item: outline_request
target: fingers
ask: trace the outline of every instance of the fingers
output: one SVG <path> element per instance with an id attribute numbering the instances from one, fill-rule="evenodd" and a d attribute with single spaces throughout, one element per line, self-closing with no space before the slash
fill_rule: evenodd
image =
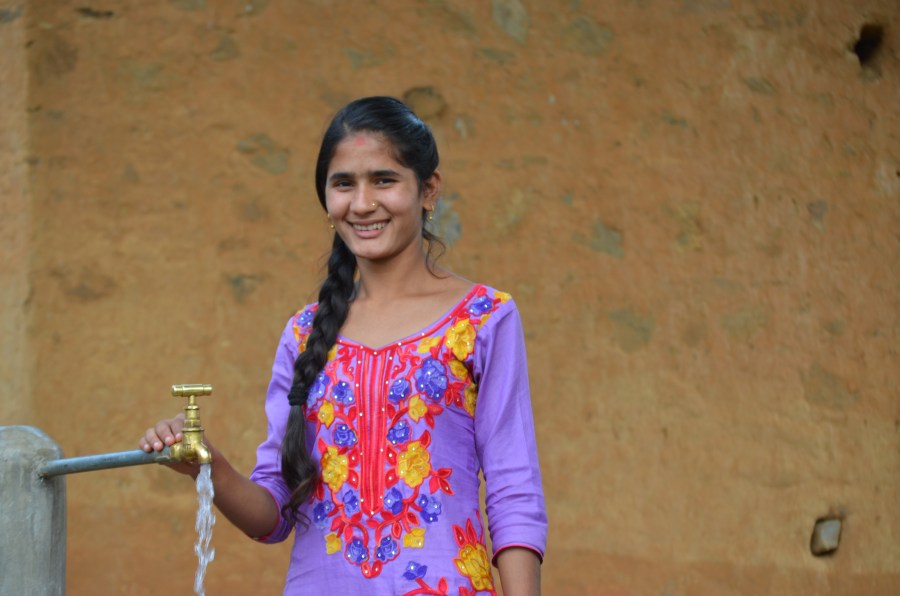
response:
<path id="1" fill-rule="evenodd" d="M 184 422 L 184 415 L 180 414 L 173 419 L 163 420 L 159 421 L 156 425 L 147 429 L 144 436 L 140 438 L 138 444 L 140 449 L 146 452 L 157 451 L 161 451 L 164 447 L 173 445 L 183 439 L 182 431 Z"/>

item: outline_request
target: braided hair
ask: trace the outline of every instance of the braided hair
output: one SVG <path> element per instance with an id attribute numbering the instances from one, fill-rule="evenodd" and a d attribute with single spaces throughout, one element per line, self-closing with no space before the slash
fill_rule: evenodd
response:
<path id="1" fill-rule="evenodd" d="M 305 349 L 295 361 L 293 383 L 288 395 L 290 409 L 285 436 L 281 448 L 282 474 L 292 495 L 281 511 L 286 518 L 305 523 L 306 519 L 299 511 L 299 507 L 310 498 L 315 488 L 318 472 L 307 444 L 306 404 L 309 391 L 326 365 L 327 356 L 347 318 L 355 291 L 356 257 L 336 232 L 327 266 L 327 276 L 320 288 L 317 307 Z M 402 165 L 414 171 L 420 190 L 437 169 L 439 158 L 435 140 L 429 128 L 406 104 L 395 98 L 375 96 L 357 99 L 338 111 L 324 134 L 316 165 L 315 186 L 320 205 L 327 210 L 325 194 L 328 170 L 339 143 L 353 133 L 366 132 L 381 135 L 393 148 L 394 158 Z M 433 263 L 433 247 L 443 248 L 440 240 L 425 227 L 427 213 L 422 209 L 422 234 L 428 245 L 428 264 Z"/>

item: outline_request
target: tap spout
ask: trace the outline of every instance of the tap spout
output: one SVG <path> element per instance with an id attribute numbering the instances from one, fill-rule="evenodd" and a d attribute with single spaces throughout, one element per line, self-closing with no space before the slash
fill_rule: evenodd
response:
<path id="1" fill-rule="evenodd" d="M 198 395 L 209 395 L 213 392 L 211 385 L 197 384 L 193 385 L 172 385 L 172 395 L 176 397 L 188 397 L 188 404 L 184 407 L 185 419 L 184 426 L 182 431 L 183 437 L 182 441 L 172 446 L 170 452 L 173 459 L 180 462 L 194 462 L 202 464 L 211 463 L 212 458 L 210 450 L 203 441 L 203 428 L 200 421 L 199 408 L 195 400 Z"/>

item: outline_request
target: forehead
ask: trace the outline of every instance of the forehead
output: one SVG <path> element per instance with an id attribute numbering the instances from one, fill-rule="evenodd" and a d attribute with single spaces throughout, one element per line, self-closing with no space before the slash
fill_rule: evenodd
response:
<path id="1" fill-rule="evenodd" d="M 407 169 L 396 160 L 394 146 L 382 135 L 369 132 L 355 132 L 350 134 L 337 145 L 329 167 L 329 172 L 338 171 L 354 171 L 378 169 Z"/>

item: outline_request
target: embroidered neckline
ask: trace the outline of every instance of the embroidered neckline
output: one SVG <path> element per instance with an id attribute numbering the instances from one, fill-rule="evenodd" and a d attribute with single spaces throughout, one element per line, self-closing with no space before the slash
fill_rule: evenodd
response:
<path id="1" fill-rule="evenodd" d="M 463 297 L 438 319 L 421 330 L 396 340 L 386 343 L 379 347 L 374 348 L 362 343 L 348 338 L 342 335 L 338 335 L 336 343 L 343 345 L 355 347 L 376 353 L 391 347 L 400 346 L 413 341 L 418 341 L 425 337 L 430 335 L 437 329 L 443 326 L 457 311 L 461 306 L 469 302 L 479 289 L 484 288 L 483 284 L 475 283 L 472 287 Z"/>

